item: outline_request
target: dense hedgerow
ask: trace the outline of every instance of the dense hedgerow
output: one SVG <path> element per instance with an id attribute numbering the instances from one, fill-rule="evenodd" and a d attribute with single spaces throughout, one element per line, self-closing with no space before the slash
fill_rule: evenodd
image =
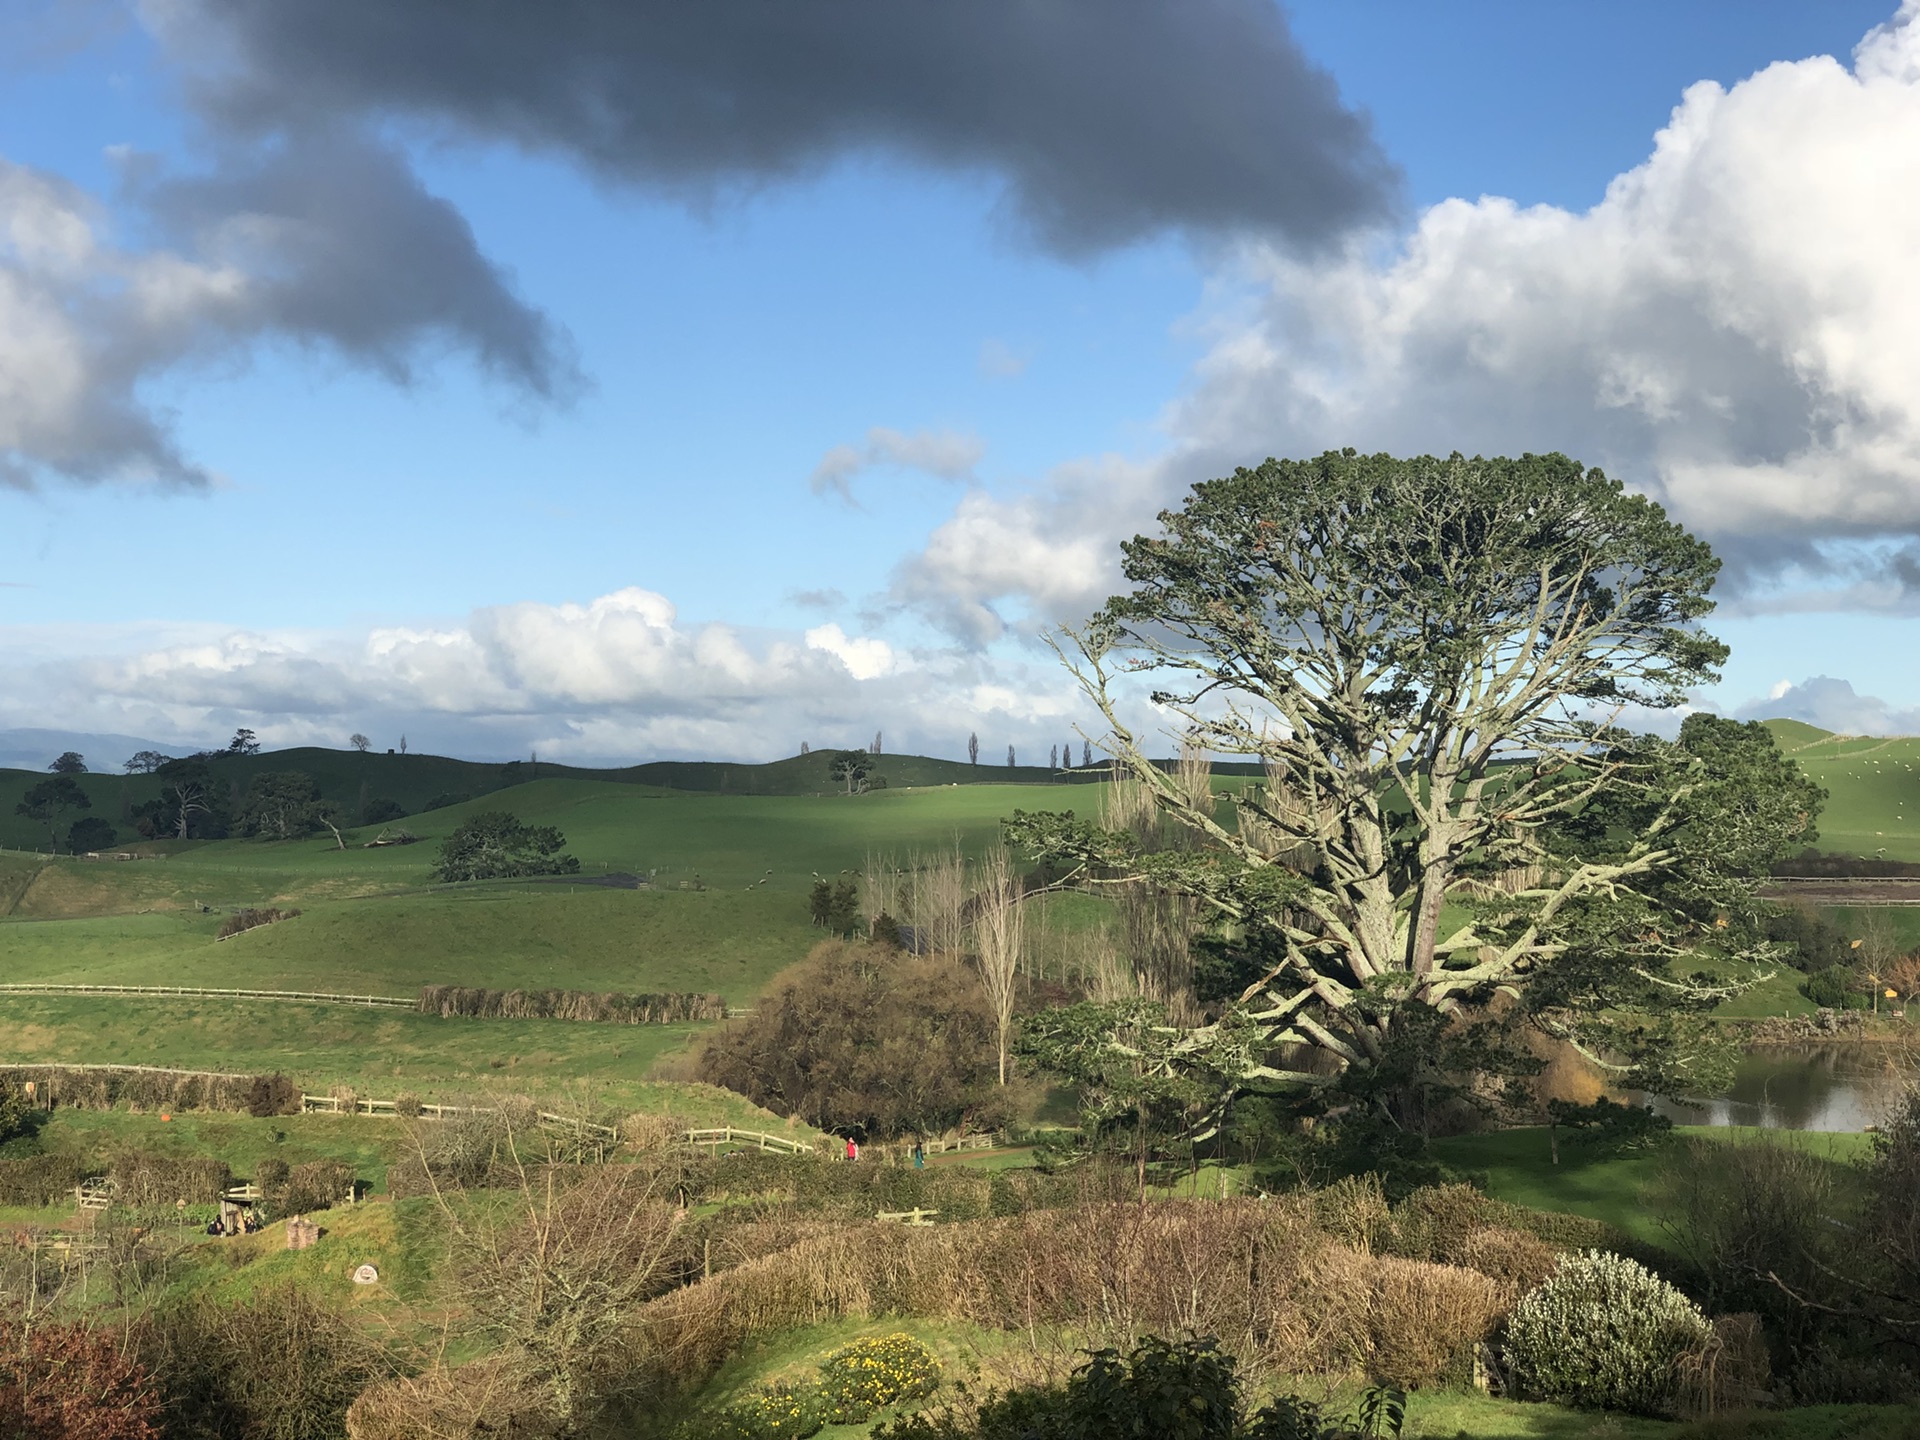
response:
<path id="1" fill-rule="evenodd" d="M 603 993 L 572 990 L 504 990 L 452 985 L 428 985 L 421 988 L 418 1004 L 421 1013 L 452 1017 L 495 1018 L 544 1018 L 630 1025 L 666 1024 L 726 1019 L 725 999 L 717 994 L 688 993 Z"/>
<path id="2" fill-rule="evenodd" d="M 1619 1409 L 1645 1414 L 1669 1414 L 1674 1408 L 1677 1370 L 1682 1356 L 1711 1342 L 1713 1329 L 1697 1307 L 1680 1292 L 1633 1260 L 1598 1251 L 1562 1257 L 1553 1277 L 1521 1299 L 1506 1323 L 1505 1356 L 1521 1389 L 1529 1395 L 1587 1408 Z"/>

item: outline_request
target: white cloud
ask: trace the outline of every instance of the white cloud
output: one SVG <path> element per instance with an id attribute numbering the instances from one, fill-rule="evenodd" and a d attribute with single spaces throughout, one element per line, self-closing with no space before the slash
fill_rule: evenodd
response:
<path id="1" fill-rule="evenodd" d="M 1051 658 L 1016 653 L 991 658 L 956 649 L 915 651 L 829 623 L 804 631 L 750 631 L 720 623 L 688 624 L 664 596 L 634 586 L 579 604 L 518 603 L 478 609 L 458 623 L 377 627 L 365 632 L 263 632 L 215 626 L 145 626 L 119 634 L 102 627 L 0 627 L 0 661 L 17 680 L 0 698 L 0 727 L 33 725 L 118 733 L 222 736 L 245 724 L 271 745 L 339 744 L 355 730 L 390 746 L 405 732 L 413 748 L 496 758 L 537 752 L 553 759 L 630 760 L 665 756 L 773 758 L 794 752 L 803 738 L 818 747 L 859 744 L 883 728 L 890 748 L 958 756 L 971 729 L 988 745 L 1044 743 L 1086 712 Z"/>
<path id="2" fill-rule="evenodd" d="M 1858 694 L 1848 680 L 1816 675 L 1794 685 L 1784 682 L 1774 687 L 1766 700 L 1749 702 L 1735 710 L 1736 719 L 1796 719 L 1839 734 L 1875 736 L 1908 736 L 1920 734 L 1920 708 L 1901 708 L 1875 696 Z"/>
<path id="3" fill-rule="evenodd" d="M 808 648 L 835 655 L 855 680 L 868 680 L 892 673 L 902 667 L 901 659 L 885 641 L 870 637 L 848 637 L 837 623 L 829 623 L 806 631 L 804 637 Z"/>
<path id="4" fill-rule="evenodd" d="M 876 466 L 918 470 L 944 480 L 960 482 L 969 478 L 986 449 L 977 437 L 950 431 L 920 431 L 909 433 L 885 427 L 873 427 L 860 445 L 836 445 L 821 458 L 810 479 L 810 487 L 816 495 L 831 493 L 851 502 L 851 480 Z"/>
<path id="5" fill-rule="evenodd" d="M 1826 56 L 1772 65 L 1728 89 L 1707 81 L 1688 88 L 1643 164 L 1613 180 L 1600 204 L 1582 213 L 1491 197 L 1436 204 L 1399 243 L 1373 237 L 1330 259 L 1245 251 L 1189 391 L 1161 417 L 1169 445 L 1091 508 L 1083 475 L 1063 472 L 1032 495 L 1002 501 L 972 494 L 902 572 L 897 595 L 978 640 L 1010 599 L 1056 619 L 1076 616 L 1118 581 L 1113 539 L 1144 529 L 1187 483 L 1274 455 L 1302 455 L 1343 446 L 1407 453 L 1566 451 L 1656 496 L 1733 560 L 1735 587 L 1802 586 L 1772 605 L 1897 606 L 1920 574 L 1907 538 L 1920 535 L 1920 0 L 1907 0 L 1896 19 L 1864 39 L 1850 67 Z"/>

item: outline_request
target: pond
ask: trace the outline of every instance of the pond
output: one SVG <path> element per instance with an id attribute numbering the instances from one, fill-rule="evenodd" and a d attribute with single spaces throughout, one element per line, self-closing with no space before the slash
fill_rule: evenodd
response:
<path id="1" fill-rule="evenodd" d="M 1758 1048 L 1744 1056 L 1731 1089 L 1725 1096 L 1690 1103 L 1638 1097 L 1678 1125 L 1733 1125 L 1817 1131 L 1861 1131 L 1878 1124 L 1908 1084 L 1920 1079 L 1920 1063 L 1908 1046 L 1876 1043 L 1826 1043 Z"/>

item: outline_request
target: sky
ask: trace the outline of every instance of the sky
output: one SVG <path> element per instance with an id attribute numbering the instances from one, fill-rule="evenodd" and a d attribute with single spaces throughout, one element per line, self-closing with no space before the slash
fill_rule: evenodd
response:
<path id="1" fill-rule="evenodd" d="M 760 760 L 884 736 L 889 751 L 1039 755 L 1093 721 L 1041 638 L 1119 589 L 1118 546 L 1196 482 L 1246 463 L 1349 445 L 1398 453 L 1566 451 L 1658 499 L 1725 559 L 1714 629 L 1734 654 L 1700 707 L 1876 734 L 1920 732 L 1920 673 L 1905 659 L 1920 577 L 1920 3 L 1417 3 L 1411 0 L 980 0 L 964 8 L 837 0 L 801 5 L 409 0 L 362 8 L 312 0 L 14 0 L 0 19 L 0 728 L 144 738 L 185 748 L 251 727 L 271 746 L 372 740 L 481 758 Z"/>

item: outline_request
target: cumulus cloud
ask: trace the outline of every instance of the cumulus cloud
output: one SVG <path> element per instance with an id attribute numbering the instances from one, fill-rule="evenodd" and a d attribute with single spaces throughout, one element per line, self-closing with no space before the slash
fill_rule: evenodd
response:
<path id="1" fill-rule="evenodd" d="M 1729 588 L 1752 606 L 1907 604 L 1920 529 L 1920 131 L 1920 0 L 1910 0 L 1860 44 L 1851 67 L 1828 56 L 1772 65 L 1728 89 L 1707 81 L 1687 89 L 1643 164 L 1613 180 L 1601 202 L 1583 213 L 1489 197 L 1434 205 L 1398 243 L 1354 242 L 1334 258 L 1255 250 L 1232 302 L 1207 319 L 1214 339 L 1188 390 L 1161 418 L 1168 444 L 1089 526 L 1082 476 L 1065 474 L 1034 497 L 988 502 L 972 495 L 904 572 L 901 592 L 978 632 L 981 606 L 1078 607 L 1113 580 L 1118 556 L 1106 548 L 1100 583 L 1066 588 L 1058 576 L 1081 573 L 1090 532 L 1104 541 L 1141 529 L 1190 482 L 1265 458 L 1346 446 L 1403 453 L 1565 451 L 1654 494 L 1732 560 Z M 1022 537 L 1020 573 L 1011 573 L 999 546 L 960 542 L 998 530 Z"/>
<path id="2" fill-rule="evenodd" d="M 808 648 L 832 654 L 841 661 L 850 675 L 857 680 L 868 680 L 892 673 L 903 667 L 901 659 L 887 642 L 875 637 L 848 637 L 838 624 L 830 623 L 804 632 Z"/>
<path id="3" fill-rule="evenodd" d="M 1397 181 L 1363 118 L 1343 105 L 1332 77 L 1308 61 L 1272 0 L 976 0 L 964 6 L 901 6 L 889 0 L 816 0 L 806 5 L 701 6 L 670 0 L 556 0 L 534 7 L 426 0 L 362 7 L 323 0 L 148 0 L 144 12 L 198 76 L 205 105 L 227 126 L 266 132 L 353 117 L 413 116 L 449 133 L 503 140 L 570 159 L 604 178 L 706 198 L 721 190 L 803 176 L 844 155 L 879 152 L 946 169 L 1001 177 L 1011 213 L 1028 233 L 1060 252 L 1081 253 L 1165 229 L 1260 233 L 1312 246 L 1385 212 Z"/>
<path id="4" fill-rule="evenodd" d="M 98 202 L 55 176 L 0 159 L 0 483 L 24 488 L 52 476 L 87 482 L 129 479 L 197 488 L 213 478 L 179 449 L 165 422 L 139 395 L 141 383 L 170 368 L 276 338 L 319 344 L 404 381 L 423 347 L 464 347 L 512 385 L 551 398 L 574 382 L 563 338 L 514 296 L 501 275 L 480 255 L 464 222 L 446 203 L 427 195 L 393 154 L 353 137 L 327 137 L 266 149 L 211 177 L 175 178 L 129 157 L 135 207 L 161 243 L 142 251 L 114 245 L 111 219 Z"/>
<path id="5" fill-rule="evenodd" d="M 908 433 L 885 427 L 873 427 L 860 445 L 837 445 L 823 456 L 810 478 L 810 487 L 815 495 L 833 494 L 850 503 L 852 499 L 851 482 L 859 475 L 878 466 L 917 470 L 951 482 L 967 480 L 986 449 L 978 437 L 949 431 L 920 431 Z"/>
<path id="6" fill-rule="evenodd" d="M 599 761 L 681 756 L 769 759 L 793 752 L 803 738 L 818 746 L 861 744 L 880 727 L 896 748 L 957 756 L 972 729 L 994 745 L 1043 743 L 1086 714 L 1050 658 L 1013 654 L 990 658 L 955 649 L 913 650 L 830 623 L 798 633 L 685 622 L 665 596 L 634 586 L 579 604 L 518 603 L 477 609 L 459 623 L 377 627 L 361 633 L 263 632 L 229 627 L 148 625 L 119 636 L 105 630 L 0 628 L 0 657 L 18 682 L 0 697 L 0 725 L 52 725 L 76 731 L 219 736 L 245 724 L 272 745 L 338 744 L 358 730 L 389 746 L 404 732 L 413 746 L 496 759 L 525 754 Z"/>
<path id="7" fill-rule="evenodd" d="M 1798 720 L 1840 734 L 1878 736 L 1908 736 L 1920 734 L 1920 708 L 1899 708 L 1878 697 L 1859 694 L 1848 680 L 1818 675 L 1794 684 L 1785 680 L 1774 686 L 1767 699 L 1749 702 L 1735 710 L 1736 719 L 1789 719 Z"/>

